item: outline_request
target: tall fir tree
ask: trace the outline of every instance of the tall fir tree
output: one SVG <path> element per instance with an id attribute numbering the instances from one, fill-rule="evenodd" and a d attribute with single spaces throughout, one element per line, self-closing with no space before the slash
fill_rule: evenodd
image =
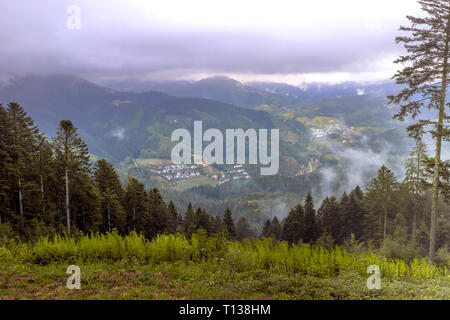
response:
<path id="1" fill-rule="evenodd" d="M 389 231 L 388 226 L 397 213 L 397 183 L 393 172 L 385 166 L 383 165 L 378 171 L 377 177 L 373 178 L 370 186 L 367 192 L 369 206 L 365 223 L 365 236 L 376 240 L 385 239 Z"/>
<path id="2" fill-rule="evenodd" d="M 71 204 L 70 206 L 71 187 L 78 187 L 79 192 L 83 192 L 83 182 L 85 182 L 90 173 L 90 161 L 87 146 L 83 140 L 78 136 L 77 129 L 70 120 L 61 120 L 59 128 L 57 130 L 56 137 L 53 138 L 53 144 L 55 156 L 55 163 L 59 170 L 64 182 L 64 204 L 66 219 L 67 232 L 70 237 L 71 233 L 71 229 L 72 225 L 71 220 Z M 76 220 L 76 214 L 72 217 Z"/>
<path id="3" fill-rule="evenodd" d="M 329 233 L 332 237 L 337 243 L 341 243 L 343 240 L 342 225 L 342 221 L 341 214 L 339 210 L 339 205 L 335 196 L 331 197 L 326 197 L 323 201 L 320 207 L 317 212 L 318 218 L 318 223 L 321 234 L 325 233 Z"/>
<path id="4" fill-rule="evenodd" d="M 282 240 L 288 241 L 290 243 L 297 243 L 301 238 L 303 233 L 304 227 L 304 215 L 305 215 L 303 207 L 299 203 L 295 208 L 291 209 L 288 215 L 282 222 Z"/>
<path id="5" fill-rule="evenodd" d="M 191 203 L 189 203 L 188 206 L 184 219 L 184 229 L 185 235 L 189 238 L 191 237 L 193 233 L 197 230 L 197 221 L 196 216 Z"/>
<path id="6" fill-rule="evenodd" d="M 167 232 L 169 228 L 169 212 L 166 204 L 157 188 L 153 188 L 148 194 L 148 207 L 149 215 L 146 226 L 145 231 L 148 238 L 152 238 L 159 234 Z"/>
<path id="7" fill-rule="evenodd" d="M 236 230 L 234 220 L 233 221 L 231 210 L 227 207 L 226 211 L 223 218 L 223 222 L 229 235 L 232 239 L 236 237 Z"/>
<path id="8" fill-rule="evenodd" d="M 446 101 L 446 96 L 448 87 L 450 44 L 450 6 L 448 0 L 420 0 L 419 2 L 424 15 L 420 17 L 407 16 L 411 26 L 401 26 L 400 30 L 407 33 L 408 35 L 397 37 L 395 42 L 403 44 L 407 54 L 398 58 L 395 62 L 406 66 L 395 74 L 394 78 L 399 85 L 406 86 L 397 95 L 389 97 L 390 102 L 401 106 L 401 110 L 393 117 L 400 120 L 404 120 L 409 116 L 416 120 L 415 124 L 409 126 L 408 130 L 411 136 L 416 137 L 420 136 L 425 132 L 430 132 L 435 141 L 435 150 L 432 186 L 432 195 L 429 256 L 433 261 L 436 249 L 437 229 L 436 223 L 438 215 L 439 187 L 441 168 L 441 157 L 442 141 L 450 139 L 450 130 L 447 124 L 449 117 L 446 111 L 449 106 Z M 435 110 L 437 121 L 428 118 L 416 119 L 425 108 Z"/>
<path id="9" fill-rule="evenodd" d="M 404 183 L 408 191 L 411 195 L 410 199 L 412 203 L 409 209 L 409 213 L 412 215 L 411 220 L 412 237 L 415 237 L 418 223 L 417 224 L 418 217 L 425 209 L 423 206 L 425 192 L 427 185 L 426 162 L 427 154 L 426 156 L 427 151 L 426 144 L 423 142 L 421 137 L 417 137 L 416 140 L 415 146 L 411 151 L 408 159 L 405 164 L 405 174 Z"/>
<path id="10" fill-rule="evenodd" d="M 271 224 L 271 234 L 276 240 L 280 240 L 281 239 L 282 229 L 279 219 L 276 216 L 272 219 Z"/>
<path id="11" fill-rule="evenodd" d="M 169 233 L 175 234 L 179 231 L 180 221 L 182 218 L 179 214 L 172 200 L 169 202 L 168 209 L 168 229 Z"/>
<path id="12" fill-rule="evenodd" d="M 126 215 L 123 206 L 124 196 L 124 192 L 118 176 L 112 164 L 103 159 L 97 161 L 94 172 L 95 183 L 101 194 L 102 202 L 102 210 L 103 222 L 102 231 L 107 231 L 111 232 L 115 227 L 120 233 L 124 233 L 126 229 Z"/>
<path id="13" fill-rule="evenodd" d="M 245 217 L 241 217 L 236 224 L 236 240 L 241 241 L 246 238 L 249 239 L 254 238 L 254 234 L 246 218 Z"/>
<path id="14" fill-rule="evenodd" d="M 128 232 L 133 231 L 139 233 L 144 232 L 145 225 L 146 221 L 147 203 L 147 193 L 143 184 L 134 177 L 129 175 L 127 179 L 127 183 L 125 189 L 125 195 L 124 206 L 126 211 L 127 221 L 127 226 Z"/>
<path id="15" fill-rule="evenodd" d="M 261 234 L 261 237 L 267 237 L 265 238 L 271 237 L 272 233 L 271 222 L 268 218 L 264 224 Z"/>
<path id="16" fill-rule="evenodd" d="M 311 194 L 312 193 L 308 193 L 305 199 L 304 210 L 304 222 L 303 232 L 301 236 L 304 242 L 309 243 L 313 243 L 317 239 L 318 233 L 316 222 L 316 212 L 314 208 L 313 200 Z"/>
<path id="17" fill-rule="evenodd" d="M 9 145 L 11 140 L 10 137 L 10 130 L 7 110 L 0 103 L 0 223 L 3 223 L 13 216 L 12 208 L 12 204 L 11 187 L 9 182 L 13 165 L 13 161 L 10 155 L 10 150 Z"/>
<path id="18" fill-rule="evenodd" d="M 7 120 L 7 126 L 9 130 L 8 140 L 6 145 L 11 159 L 9 174 L 10 174 L 10 186 L 11 190 L 14 190 L 17 196 L 15 201 L 19 220 L 23 229 L 24 226 L 24 190 L 27 186 L 34 187 L 36 185 L 28 185 L 27 174 L 32 166 L 32 159 L 34 140 L 37 135 L 37 128 L 31 118 L 18 103 L 10 102 L 6 110 Z"/>

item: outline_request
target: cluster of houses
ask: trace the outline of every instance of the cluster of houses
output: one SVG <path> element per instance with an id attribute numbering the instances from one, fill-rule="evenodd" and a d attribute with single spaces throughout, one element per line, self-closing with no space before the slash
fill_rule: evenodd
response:
<path id="1" fill-rule="evenodd" d="M 324 128 L 311 128 L 311 131 L 314 138 L 321 138 L 331 134 L 337 134 L 335 133 L 341 134 L 345 134 L 350 132 L 354 129 L 353 125 L 352 127 L 348 127 L 345 125 L 337 123 L 336 123 Z"/>
<path id="2" fill-rule="evenodd" d="M 246 180 L 251 179 L 251 177 L 248 173 L 243 167 L 242 165 L 235 165 L 230 169 L 225 172 L 220 172 L 219 174 L 213 175 L 210 178 L 217 181 L 219 185 L 233 180 L 246 179 Z"/>
<path id="3" fill-rule="evenodd" d="M 170 164 L 168 165 L 160 166 L 150 170 L 164 178 L 169 181 L 174 181 L 191 179 L 202 174 L 201 170 L 199 165 L 191 164 L 192 165 L 180 164 Z M 218 184 L 222 184 L 233 180 L 246 179 L 251 179 L 251 177 L 242 165 L 235 165 L 231 168 L 224 171 L 226 172 L 221 171 L 216 174 L 210 176 L 209 178 L 218 182 Z"/>
<path id="4" fill-rule="evenodd" d="M 154 172 L 160 175 L 169 181 L 191 179 L 196 176 L 200 176 L 200 171 L 198 165 L 175 164 L 169 164 L 171 165 L 160 166 L 155 169 L 150 169 Z"/>

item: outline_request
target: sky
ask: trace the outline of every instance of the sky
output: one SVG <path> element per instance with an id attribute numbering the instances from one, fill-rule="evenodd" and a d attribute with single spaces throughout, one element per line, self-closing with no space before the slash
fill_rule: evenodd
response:
<path id="1" fill-rule="evenodd" d="M 399 26 L 407 24 L 406 15 L 418 15 L 419 7 L 415 0 L 309 0 L 280 0 L 274 1 L 258 0 L 182 0 L 178 1 L 112 0 L 43 0 L 39 1 L 19 0 L 0 0 L 0 79 L 28 74 L 54 73 L 75 74 L 92 80 L 135 79 L 162 80 L 196 80 L 215 75 L 225 75 L 240 81 L 273 81 L 299 85 L 310 82 L 338 83 L 346 81 L 373 82 L 386 80 L 392 77 L 398 68 L 393 62 L 403 49 L 395 41 Z"/>

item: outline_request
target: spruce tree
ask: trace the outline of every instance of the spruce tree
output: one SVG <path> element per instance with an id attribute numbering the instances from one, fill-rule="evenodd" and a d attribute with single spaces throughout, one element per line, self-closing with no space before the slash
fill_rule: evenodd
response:
<path id="1" fill-rule="evenodd" d="M 145 231 L 148 238 L 154 238 L 157 234 L 161 234 L 168 231 L 169 225 L 169 214 L 167 206 L 157 188 L 153 188 L 148 194 L 148 207 L 149 217 L 148 215 Z"/>
<path id="2" fill-rule="evenodd" d="M 17 193 L 17 209 L 19 216 L 19 220 L 22 227 L 24 226 L 24 189 L 27 183 L 26 178 L 26 173 L 31 167 L 34 140 L 37 134 L 37 128 L 31 118 L 18 103 L 10 102 L 6 111 L 6 122 L 9 133 L 7 137 L 9 138 L 6 142 L 6 144 L 11 162 L 9 165 L 9 173 L 12 180 L 9 187 Z"/>
<path id="3" fill-rule="evenodd" d="M 127 181 L 125 191 L 125 195 L 124 206 L 126 211 L 127 219 L 128 232 L 134 231 L 135 232 L 143 232 L 145 225 L 145 215 L 147 211 L 147 194 L 145 190 L 144 185 L 140 182 L 133 176 L 129 175 Z"/>
<path id="4" fill-rule="evenodd" d="M 378 239 L 382 238 L 385 239 L 388 233 L 388 227 L 395 216 L 397 209 L 397 183 L 393 172 L 383 165 L 378 171 L 377 177 L 373 178 L 367 193 L 369 204 L 369 210 L 367 214 L 365 229 L 366 237 L 367 236 L 373 239 Z"/>
<path id="5" fill-rule="evenodd" d="M 282 228 L 278 218 L 276 216 L 272 219 L 271 224 L 271 233 L 273 237 L 277 240 L 281 240 Z"/>
<path id="6" fill-rule="evenodd" d="M 186 237 L 190 238 L 192 235 L 197 229 L 197 223 L 196 216 L 191 203 L 189 203 L 188 206 L 184 219 L 184 230 Z"/>
<path id="7" fill-rule="evenodd" d="M 296 243 L 300 240 L 303 233 L 304 224 L 304 210 L 300 203 L 295 208 L 291 209 L 287 217 L 283 220 L 282 225 L 282 239 L 291 243 Z"/>
<path id="8" fill-rule="evenodd" d="M 52 203 L 52 198 L 49 192 L 50 187 L 54 182 L 54 169 L 55 165 L 53 152 L 51 143 L 48 141 L 44 135 L 38 135 L 36 142 L 35 155 L 34 157 L 36 162 L 37 172 L 39 183 L 41 206 L 41 211 L 43 219 L 48 223 L 54 218 L 53 215 L 54 206 Z"/>
<path id="9" fill-rule="evenodd" d="M 411 200 L 413 204 L 410 209 L 412 224 L 412 234 L 414 238 L 416 234 L 418 216 L 423 210 L 422 206 L 426 187 L 426 158 L 427 148 L 421 137 L 417 137 L 415 147 L 411 151 L 408 159 L 404 166 L 406 170 L 405 175 L 404 182 L 412 196 Z"/>
<path id="10" fill-rule="evenodd" d="M 249 224 L 246 218 L 245 217 L 241 217 L 236 224 L 236 239 L 240 241 L 246 238 L 249 239 L 254 237 L 253 230 L 251 229 Z"/>
<path id="11" fill-rule="evenodd" d="M 424 17 L 407 17 L 411 25 L 407 27 L 401 25 L 400 30 L 407 33 L 408 35 L 397 37 L 395 42 L 403 44 L 407 54 L 398 58 L 395 62 L 406 66 L 395 74 L 394 78 L 398 84 L 405 86 L 397 95 L 389 97 L 390 103 L 400 105 L 400 111 L 393 117 L 402 121 L 410 115 L 417 122 L 407 128 L 412 137 L 419 137 L 425 132 L 431 133 L 435 141 L 435 150 L 432 186 L 432 193 L 429 256 L 433 261 L 436 249 L 437 229 L 436 223 L 438 215 L 439 188 L 441 169 L 441 157 L 442 141 L 450 139 L 450 129 L 445 123 L 450 118 L 446 110 L 449 106 L 446 101 L 446 95 L 448 86 L 450 45 L 450 5 L 448 0 L 420 0 L 419 3 L 424 14 Z M 436 111 L 435 119 L 417 118 L 425 108 Z"/>
<path id="12" fill-rule="evenodd" d="M 315 211 L 312 197 L 310 193 L 308 193 L 305 200 L 304 211 L 304 222 L 303 233 L 300 235 L 304 242 L 309 243 L 313 243 L 317 239 L 316 216 L 316 211 Z"/>
<path id="13" fill-rule="evenodd" d="M 340 235 L 345 237 L 343 238 L 348 238 L 352 233 L 357 241 L 362 237 L 362 230 L 364 221 L 365 213 L 364 207 L 361 196 L 360 190 L 354 189 L 347 197 L 346 193 L 342 198 L 340 205 L 340 211 L 342 224 L 342 228 L 343 234 Z"/>
<path id="14" fill-rule="evenodd" d="M 339 205 L 335 196 L 329 197 L 331 198 L 326 197 L 323 201 L 320 207 L 317 212 L 318 218 L 318 223 L 321 234 L 325 232 L 330 233 L 332 237 L 337 243 L 341 243 L 343 239 L 342 226 L 342 221 L 341 214 L 339 210 Z"/>
<path id="15" fill-rule="evenodd" d="M 179 214 L 173 202 L 174 201 L 170 201 L 168 207 L 168 229 L 169 233 L 175 234 L 178 230 L 179 220 Z"/>
<path id="16" fill-rule="evenodd" d="M 202 229 L 206 230 L 208 235 L 212 234 L 212 227 L 210 223 L 211 220 L 209 214 L 208 214 L 202 209 L 200 207 L 198 211 L 197 209 L 196 217 L 199 229 L 200 228 L 204 228 Z"/>
<path id="17" fill-rule="evenodd" d="M 261 235 L 261 237 L 265 237 L 267 238 L 272 236 L 272 233 L 271 222 L 268 218 L 265 223 L 262 230 Z"/>
<path id="18" fill-rule="evenodd" d="M 13 163 L 10 153 L 9 144 L 11 140 L 10 137 L 10 132 L 8 122 L 8 114 L 6 109 L 0 103 L 0 224 L 7 221 L 13 214 L 11 209 L 12 205 L 11 187 L 9 181 L 11 174 Z"/>
<path id="19" fill-rule="evenodd" d="M 87 146 L 83 140 L 78 137 L 77 129 L 70 120 L 61 120 L 60 125 L 57 131 L 56 137 L 53 138 L 53 144 L 55 155 L 56 165 L 59 169 L 63 177 L 64 181 L 65 199 L 64 204 L 66 217 L 67 231 L 68 235 L 71 236 L 71 217 L 70 198 L 71 192 L 70 187 L 79 182 L 79 186 L 83 183 L 79 180 L 85 179 L 85 176 L 90 174 L 90 161 Z"/>
<path id="20" fill-rule="evenodd" d="M 232 217 L 232 214 L 228 206 L 224 215 L 223 222 L 229 235 L 231 238 L 235 238 L 236 236 L 236 232 L 235 225 L 234 221 Z"/>
<path id="21" fill-rule="evenodd" d="M 117 228 L 118 231 L 122 233 L 125 232 L 126 220 L 126 215 L 122 204 L 124 200 L 124 192 L 118 176 L 113 166 L 105 160 L 102 159 L 97 161 L 94 173 L 95 183 L 101 194 L 102 200 L 103 231 L 107 231 L 111 232 L 113 228 Z"/>

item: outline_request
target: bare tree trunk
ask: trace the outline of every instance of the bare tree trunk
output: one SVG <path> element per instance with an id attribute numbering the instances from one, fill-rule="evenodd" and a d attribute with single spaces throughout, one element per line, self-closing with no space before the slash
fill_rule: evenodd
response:
<path id="1" fill-rule="evenodd" d="M 24 225 L 24 221 L 23 206 L 22 194 L 21 185 L 21 181 L 19 177 L 18 181 L 19 191 L 19 208 L 21 220 L 22 227 Z"/>
<path id="2" fill-rule="evenodd" d="M 65 202 L 66 210 L 67 228 L 68 236 L 71 236 L 71 229 L 70 216 L 69 197 L 69 188 L 68 175 L 68 171 L 66 167 L 65 174 L 65 187 L 66 191 Z"/>
<path id="3" fill-rule="evenodd" d="M 110 206 L 109 201 L 108 199 L 107 205 L 107 209 L 108 225 L 108 229 L 110 233 L 111 231 L 111 226 L 110 211 Z"/>
<path id="4" fill-rule="evenodd" d="M 419 195 L 420 175 L 420 169 L 422 158 L 422 153 L 420 148 L 418 147 L 417 167 L 417 173 L 415 189 L 415 200 L 414 200 L 416 205 L 414 209 L 413 217 L 412 234 L 412 238 L 415 239 L 416 234 L 417 216 L 417 212 Z"/>
<path id="5" fill-rule="evenodd" d="M 432 193 L 432 206 L 431 213 L 430 234 L 429 259 L 434 260 L 436 248 L 436 226 L 438 213 L 439 191 L 439 185 L 440 163 L 443 128 L 444 111 L 446 100 L 447 81 L 448 65 L 449 44 L 450 36 L 450 15 L 447 19 L 447 29 L 444 53 L 441 93 L 439 111 L 438 124 L 435 137 L 436 141 L 435 159 L 434 166 L 433 182 Z"/>
<path id="6" fill-rule="evenodd" d="M 136 231 L 136 209 L 134 205 L 133 210 L 133 229 L 135 233 Z"/>
<path id="7" fill-rule="evenodd" d="M 45 216 L 45 201 L 44 186 L 43 177 L 41 173 L 40 178 L 41 194 L 41 198 L 43 203 L 42 206 L 43 213 Z"/>

